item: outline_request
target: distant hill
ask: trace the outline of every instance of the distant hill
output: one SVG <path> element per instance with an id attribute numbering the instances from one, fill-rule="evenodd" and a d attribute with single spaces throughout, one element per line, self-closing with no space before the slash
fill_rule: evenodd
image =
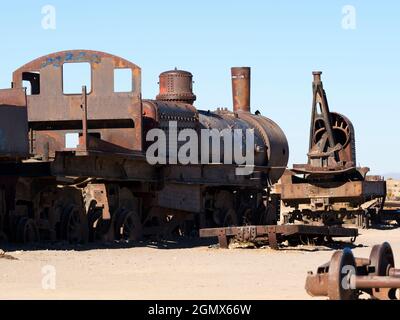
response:
<path id="1" fill-rule="evenodd" d="M 386 178 L 385 179 L 393 178 L 392 179 L 396 180 L 400 180 L 400 173 L 389 173 L 382 175 Z"/>

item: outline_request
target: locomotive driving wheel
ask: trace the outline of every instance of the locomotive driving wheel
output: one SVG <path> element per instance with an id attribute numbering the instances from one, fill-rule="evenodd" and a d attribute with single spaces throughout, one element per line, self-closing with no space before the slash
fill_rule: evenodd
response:
<path id="1" fill-rule="evenodd" d="M 89 209 L 87 215 L 88 223 L 89 241 L 91 242 L 95 241 L 97 237 L 97 233 L 96 232 L 99 219 L 101 219 L 102 215 L 102 209 L 100 208 L 96 208 L 94 203 L 94 205 L 89 206 Z"/>
<path id="2" fill-rule="evenodd" d="M 216 196 L 215 205 L 213 216 L 214 223 L 218 226 L 228 227 L 233 226 L 238 226 L 238 219 L 236 210 L 234 208 L 234 199 L 232 193 L 224 190 L 219 192 Z"/>
<path id="3" fill-rule="evenodd" d="M 115 236 L 116 240 L 137 241 L 141 239 L 143 232 L 141 220 L 139 216 L 136 211 L 127 209 L 121 209 L 116 212 L 117 216 L 115 222 Z"/>
<path id="4" fill-rule="evenodd" d="M 19 243 L 27 244 L 28 243 L 34 243 L 39 241 L 39 233 L 38 229 L 34 220 L 27 217 L 22 217 L 18 222 L 16 232 L 16 238 Z"/>
<path id="5" fill-rule="evenodd" d="M 8 242 L 8 238 L 4 232 L 0 231 L 0 244 L 6 243 Z"/>
<path id="6" fill-rule="evenodd" d="M 111 225 L 112 227 L 112 220 L 110 219 L 106 220 L 101 217 L 96 221 L 95 232 L 95 239 L 104 241 L 109 242 L 113 240 L 113 236 L 109 235 L 112 230 Z"/>
<path id="7" fill-rule="evenodd" d="M 62 213 L 60 223 L 60 227 L 61 239 L 65 240 L 72 244 L 81 243 L 86 243 L 88 240 L 88 225 L 87 220 L 84 214 L 82 209 L 77 205 L 73 203 L 69 203 L 71 204 L 65 206 Z"/>
<path id="8" fill-rule="evenodd" d="M 238 221 L 236 213 L 237 212 L 233 209 L 226 209 L 224 213 L 224 219 L 223 226 L 226 227 L 236 226 L 238 225 Z"/>

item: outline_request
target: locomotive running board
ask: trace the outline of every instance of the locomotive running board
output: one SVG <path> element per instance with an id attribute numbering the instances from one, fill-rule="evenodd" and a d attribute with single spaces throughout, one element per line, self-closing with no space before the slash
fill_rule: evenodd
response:
<path id="1" fill-rule="evenodd" d="M 291 238 L 298 236 L 319 236 L 332 238 L 337 237 L 347 237 L 355 239 L 358 235 L 358 229 L 350 228 L 346 228 L 338 226 L 323 226 L 301 225 L 266 225 L 262 226 L 250 226 L 234 227 L 218 228 L 200 229 L 200 237 L 204 238 L 209 237 L 218 237 L 220 248 L 228 248 L 230 238 L 234 238 L 240 241 L 245 241 L 266 240 L 271 248 L 277 250 L 279 249 L 278 244 Z"/>

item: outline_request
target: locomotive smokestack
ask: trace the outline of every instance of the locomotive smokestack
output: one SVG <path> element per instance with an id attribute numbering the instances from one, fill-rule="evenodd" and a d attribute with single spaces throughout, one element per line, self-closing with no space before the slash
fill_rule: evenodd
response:
<path id="1" fill-rule="evenodd" d="M 236 112 L 241 111 L 250 112 L 250 94 L 251 68 L 247 67 L 236 67 L 232 68 L 231 67 L 232 81 L 233 106 L 233 111 Z"/>

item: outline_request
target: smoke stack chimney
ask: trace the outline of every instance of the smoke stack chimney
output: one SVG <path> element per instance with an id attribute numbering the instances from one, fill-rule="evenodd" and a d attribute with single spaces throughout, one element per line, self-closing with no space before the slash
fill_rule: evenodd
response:
<path id="1" fill-rule="evenodd" d="M 250 86 L 251 68 L 247 67 L 236 67 L 232 68 L 231 67 L 232 81 L 233 105 L 233 111 L 236 112 L 241 111 L 250 112 Z"/>

